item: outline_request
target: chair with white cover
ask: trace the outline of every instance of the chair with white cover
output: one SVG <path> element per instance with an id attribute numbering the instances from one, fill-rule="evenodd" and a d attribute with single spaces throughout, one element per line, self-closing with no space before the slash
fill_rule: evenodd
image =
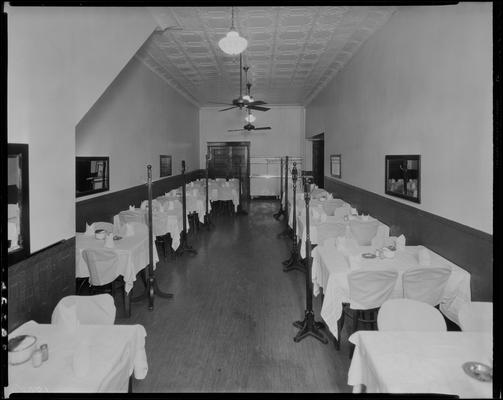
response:
<path id="1" fill-rule="evenodd" d="M 95 293 L 98 291 L 110 291 L 114 298 L 115 293 L 115 288 L 114 281 L 119 280 L 118 272 L 117 272 L 119 264 L 118 256 L 115 251 L 103 248 L 90 248 L 82 250 L 82 256 L 88 267 L 89 271 L 89 283 L 91 287 L 91 293 Z"/>
<path id="2" fill-rule="evenodd" d="M 154 199 L 152 199 L 152 210 L 158 212 L 163 211 L 163 209 L 162 205 L 158 200 Z M 141 209 L 147 209 L 148 207 L 148 200 L 143 200 L 140 206 Z"/>
<path id="3" fill-rule="evenodd" d="M 451 273 L 451 268 L 448 266 L 440 266 L 436 267 L 422 267 L 412 268 L 403 273 L 402 277 L 403 293 L 403 298 L 411 299 L 424 302 L 433 306 L 437 306 L 441 301 L 444 290 Z"/>
<path id="4" fill-rule="evenodd" d="M 378 331 L 447 331 L 446 323 L 444 318 L 440 311 L 431 305 L 419 301 L 403 298 L 390 299 L 383 304 L 380 309 L 377 318 Z"/>
<path id="5" fill-rule="evenodd" d="M 458 317 L 460 324 L 461 331 L 468 331 L 491 332 L 493 331 L 493 302 L 470 302 L 462 306 L 459 312 Z"/>
<path id="6" fill-rule="evenodd" d="M 377 321 L 375 315 L 380 307 L 391 295 L 395 286 L 398 275 L 398 271 L 388 270 L 356 270 L 348 273 L 349 299 L 349 303 L 344 303 L 342 315 L 338 322 L 338 333 L 339 337 L 336 342 L 336 348 L 339 349 L 340 344 L 339 342 L 340 334 L 344 324 L 344 320 L 345 314 L 353 320 L 353 325 L 351 334 L 358 330 L 360 323 L 369 324 L 374 328 Z M 352 350 L 349 355 L 352 356 Z"/>
<path id="7" fill-rule="evenodd" d="M 74 303 L 76 306 L 77 321 L 78 320 L 80 324 L 89 324 L 110 325 L 114 324 L 116 313 L 116 309 L 113 297 L 108 294 L 97 294 L 99 295 L 83 296 L 72 295 L 62 298 L 58 303 L 54 309 L 51 318 L 51 324 L 58 324 L 61 318 L 65 318 L 65 308 L 71 307 Z"/>
<path id="8" fill-rule="evenodd" d="M 140 222 L 129 222 L 129 225 L 133 228 L 134 234 L 135 235 L 148 236 L 148 225 L 144 223 Z"/>
<path id="9" fill-rule="evenodd" d="M 108 233 L 112 233 L 114 230 L 114 225 L 113 223 L 105 222 L 95 222 L 93 223 L 95 231 L 101 229 L 102 229 L 108 232 Z"/>

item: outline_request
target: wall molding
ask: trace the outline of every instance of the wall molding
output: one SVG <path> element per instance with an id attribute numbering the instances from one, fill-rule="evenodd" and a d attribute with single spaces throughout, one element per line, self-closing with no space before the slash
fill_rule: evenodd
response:
<path id="1" fill-rule="evenodd" d="M 404 234 L 408 245 L 423 245 L 464 269 L 471 274 L 471 289 L 473 301 L 492 301 L 493 295 L 493 236 L 487 233 L 389 198 L 352 185 L 325 175 L 325 189 L 333 193 L 335 197 L 345 200 L 360 211 L 364 210 L 390 227 L 390 232 L 393 236 Z"/>
<path id="2" fill-rule="evenodd" d="M 113 216 L 124 210 L 128 209 L 129 205 L 134 205 L 139 207 L 142 201 L 147 199 L 147 185 L 143 184 L 94 197 L 76 202 L 76 232 L 85 232 L 85 224 L 98 221 L 113 222 Z M 157 197 L 173 189 L 180 187 L 183 181 L 181 174 L 159 179 L 152 183 L 152 194 L 153 198 Z M 185 178 L 187 183 L 205 176 L 205 170 L 199 169 L 185 173 Z"/>

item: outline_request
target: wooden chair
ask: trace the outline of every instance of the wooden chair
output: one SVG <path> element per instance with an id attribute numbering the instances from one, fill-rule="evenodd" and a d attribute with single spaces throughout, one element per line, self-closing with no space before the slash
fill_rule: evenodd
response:
<path id="1" fill-rule="evenodd" d="M 341 317 L 338 322 L 338 336 L 335 348 L 340 349 L 340 340 L 339 340 L 344 323 L 345 315 L 353 320 L 353 324 L 351 334 L 357 331 L 362 323 L 376 330 L 376 315 L 379 308 L 391 295 L 395 286 L 398 275 L 397 271 L 385 270 L 381 271 L 367 270 L 357 270 L 349 273 L 348 277 L 349 293 L 350 303 L 343 303 L 343 311 Z M 350 356 L 351 358 L 355 346 L 351 347 Z"/>

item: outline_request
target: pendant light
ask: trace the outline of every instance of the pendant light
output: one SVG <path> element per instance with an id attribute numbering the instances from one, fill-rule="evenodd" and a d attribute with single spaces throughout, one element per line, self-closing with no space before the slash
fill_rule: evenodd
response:
<path id="1" fill-rule="evenodd" d="M 238 32 L 235 30 L 234 23 L 234 10 L 231 6 L 232 19 L 230 31 L 226 35 L 226 36 L 219 41 L 218 44 L 222 51 L 223 51 L 227 54 L 232 55 L 237 55 L 243 52 L 246 48 L 248 43 L 246 39 L 240 36 Z"/>

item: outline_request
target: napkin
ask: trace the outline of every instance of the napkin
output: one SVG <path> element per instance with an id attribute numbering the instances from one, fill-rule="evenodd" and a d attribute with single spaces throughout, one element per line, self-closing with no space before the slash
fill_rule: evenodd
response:
<path id="1" fill-rule="evenodd" d="M 328 193 L 327 199 L 328 198 L 329 199 L 333 199 L 333 197 L 332 193 Z"/>
<path id="2" fill-rule="evenodd" d="M 51 324 L 56 326 L 60 330 L 66 333 L 74 333 L 78 328 L 80 324 L 77 315 L 77 304 L 75 299 L 66 299 L 63 301 L 59 302 L 53 315 L 51 320 Z"/>
<path id="3" fill-rule="evenodd" d="M 350 214 L 353 215 L 358 215 L 358 212 L 356 208 L 351 207 L 350 210 Z"/>
<path id="4" fill-rule="evenodd" d="M 134 236 L 134 229 L 132 225 L 128 223 L 126 223 L 125 228 L 125 236 L 127 237 Z"/>
<path id="5" fill-rule="evenodd" d="M 134 205 L 130 205 L 129 208 L 130 211 L 134 211 L 135 210 L 135 206 Z"/>
<path id="6" fill-rule="evenodd" d="M 421 246 L 421 247 L 418 252 L 418 259 L 419 265 L 424 266 L 429 266 L 431 263 L 430 253 L 429 250 L 424 247 Z"/>
<path id="7" fill-rule="evenodd" d="M 91 351 L 89 342 L 86 340 L 84 340 L 78 344 L 76 348 L 73 356 L 72 365 L 74 373 L 78 378 L 82 378 L 86 376 L 90 369 L 91 365 L 91 359 L 90 355 Z"/>
<path id="8" fill-rule="evenodd" d="M 93 223 L 90 225 L 87 224 L 87 221 L 86 223 L 86 228 L 85 235 L 88 236 L 94 236 L 95 232 L 94 225 L 94 223 Z"/>
<path id="9" fill-rule="evenodd" d="M 114 248 L 115 246 L 113 238 L 113 233 L 111 233 L 107 235 L 105 239 L 105 243 L 104 246 L 108 248 Z"/>
<path id="10" fill-rule="evenodd" d="M 395 242 L 396 248 L 398 250 L 404 250 L 406 243 L 406 239 L 404 235 L 402 234 L 397 238 Z"/>

